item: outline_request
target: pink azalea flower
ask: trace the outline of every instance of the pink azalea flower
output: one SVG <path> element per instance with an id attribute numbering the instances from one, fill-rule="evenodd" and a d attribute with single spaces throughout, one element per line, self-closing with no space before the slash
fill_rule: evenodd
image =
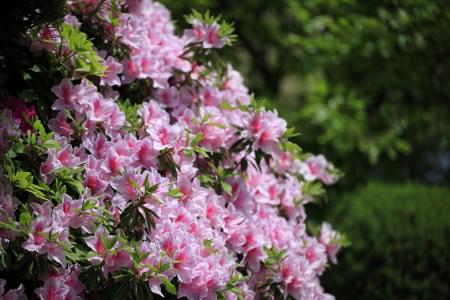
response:
<path id="1" fill-rule="evenodd" d="M 126 118 L 124 113 L 122 112 L 117 104 L 114 104 L 108 118 L 104 123 L 103 126 L 106 130 L 107 134 L 108 133 L 111 137 L 115 131 L 119 131 L 123 126 L 126 122 Z"/>
<path id="2" fill-rule="evenodd" d="M 110 184 L 116 190 L 120 193 L 127 199 L 134 200 L 141 196 L 145 178 L 140 174 L 136 174 L 136 171 L 132 169 L 126 169 L 124 173 L 121 175 L 113 178 Z"/>
<path id="3" fill-rule="evenodd" d="M 59 98 L 53 103 L 52 108 L 54 110 L 64 110 L 65 108 L 73 110 L 79 109 L 79 106 L 76 100 L 77 94 L 76 96 L 76 91 L 72 83 L 69 79 L 63 79 L 61 83 L 57 86 L 55 86 L 50 90 Z"/>
<path id="4" fill-rule="evenodd" d="M 59 134 L 68 138 L 72 135 L 73 135 L 74 131 L 72 127 L 67 121 L 67 115 L 65 111 L 60 111 L 55 118 L 51 119 L 48 124 L 49 128 L 53 131 L 58 133 Z"/>
<path id="5" fill-rule="evenodd" d="M 64 23 L 68 24 L 76 28 L 79 28 L 81 25 L 80 21 L 76 18 L 78 17 L 69 14 L 64 17 Z"/>
<path id="6" fill-rule="evenodd" d="M 97 170 L 89 169 L 87 169 L 85 174 L 85 178 L 84 185 L 90 189 L 93 195 L 95 195 L 104 192 L 105 190 L 108 186 L 109 185 L 107 181 L 103 180 L 102 177 Z"/>
<path id="7" fill-rule="evenodd" d="M 174 270 L 176 274 L 178 279 L 183 283 L 190 283 L 192 280 L 192 271 L 195 265 L 195 258 L 194 260 L 195 255 L 191 245 L 186 245 L 184 248 L 178 249 L 176 253 L 173 257 L 174 262 Z"/>
<path id="8" fill-rule="evenodd" d="M 91 121 L 96 123 L 99 122 L 103 122 L 107 121 L 109 117 L 112 113 L 115 105 L 113 101 L 104 99 L 103 98 L 100 94 L 97 94 L 97 96 L 90 99 L 88 103 L 89 107 L 86 111 L 87 115 L 87 119 Z"/>
<path id="9" fill-rule="evenodd" d="M 206 36 L 203 42 L 203 47 L 206 48 L 220 48 L 224 47 L 227 42 L 226 38 L 221 38 L 219 34 L 220 28 L 219 23 L 218 25 L 215 21 L 214 23 L 208 26 L 206 32 Z"/>
<path id="10" fill-rule="evenodd" d="M 57 241 L 48 243 L 46 251 L 47 253 L 47 257 L 52 260 L 57 262 L 63 267 L 67 266 L 66 265 L 66 260 L 65 255 L 64 244 L 69 246 L 69 240 L 68 238 L 69 232 L 68 228 L 60 228 L 60 231 L 52 232 L 52 234 L 56 235 L 57 239 Z"/>
<path id="11" fill-rule="evenodd" d="M 0 107 L 4 109 L 8 109 L 12 112 L 12 116 L 20 126 L 20 128 L 24 133 L 28 130 L 32 130 L 32 124 L 31 126 L 33 120 L 36 116 L 36 111 L 34 106 L 27 107 L 25 100 L 16 98 L 11 96 L 9 96 L 0 103 L 1 105 Z"/>
<path id="12" fill-rule="evenodd" d="M 305 257 L 308 261 L 311 266 L 317 274 L 321 274 L 324 271 L 327 260 L 326 252 L 326 248 L 315 239 L 313 238 L 308 238 L 306 241 L 306 245 L 303 251 Z"/>
<path id="13" fill-rule="evenodd" d="M 279 146 L 278 144 L 283 135 L 286 130 L 286 123 L 283 119 L 279 118 L 277 112 L 267 112 L 263 110 L 256 113 L 246 120 L 244 125 L 245 129 L 243 132 L 243 137 L 255 139 L 253 146 L 255 150 L 261 149 L 263 151 L 270 154 L 275 153 L 279 151 Z"/>
<path id="14" fill-rule="evenodd" d="M 150 139 L 146 138 L 139 142 L 138 150 L 136 155 L 137 157 L 137 162 L 142 166 L 148 169 L 157 167 L 158 163 L 157 156 L 159 155 L 159 151 L 153 146 L 153 142 Z"/>
<path id="15" fill-rule="evenodd" d="M 226 147 L 228 143 L 233 137 L 234 130 L 230 128 L 227 120 L 222 114 L 219 109 L 215 107 L 209 106 L 210 107 L 201 108 L 200 112 L 202 119 L 208 120 L 201 124 L 198 130 L 202 133 L 202 139 L 200 145 L 212 150 L 216 150 L 222 147 Z"/>
<path id="16" fill-rule="evenodd" d="M 118 270 L 123 267 L 127 268 L 131 266 L 132 262 L 131 258 L 130 258 L 129 254 L 122 250 L 119 250 L 114 253 L 110 255 L 108 255 L 105 259 L 105 264 L 102 268 L 103 273 L 105 276 L 110 273 Z"/>
<path id="17" fill-rule="evenodd" d="M 52 177 L 48 175 L 54 170 L 62 167 L 61 163 L 57 158 L 55 149 L 52 148 L 47 150 L 47 155 L 48 153 L 47 160 L 41 165 L 40 169 L 41 177 L 48 182 L 50 181 Z"/>
<path id="18" fill-rule="evenodd" d="M 100 158 L 104 158 L 107 152 L 107 151 L 109 144 L 106 139 L 105 135 L 101 134 L 96 135 L 86 136 L 83 142 L 83 146 L 91 152 L 95 157 Z"/>
<path id="19" fill-rule="evenodd" d="M 220 48 L 224 47 L 227 42 L 225 38 L 220 37 L 220 26 L 215 22 L 210 25 L 206 25 L 201 22 L 195 19 L 192 24 L 192 29 L 185 30 L 184 35 L 185 40 L 186 39 L 187 43 L 202 43 L 203 48 L 207 49 L 212 48 Z"/>
<path id="20" fill-rule="evenodd" d="M 204 24 L 197 20 L 194 20 L 192 25 L 192 29 L 185 30 L 184 35 L 185 39 L 186 39 L 190 42 L 198 43 L 199 42 L 203 42 L 207 35 L 207 28 Z"/>
<path id="21" fill-rule="evenodd" d="M 0 299 L 5 300 L 26 300 L 28 299 L 24 292 L 24 287 L 21 283 L 16 289 L 11 289 L 5 293 L 6 280 L 2 279 L 0 279 Z"/>
<path id="22" fill-rule="evenodd" d="M 182 137 L 182 132 L 181 128 L 177 125 L 170 125 L 166 123 L 161 122 L 157 122 L 151 127 L 147 128 L 147 131 L 153 141 L 153 147 L 158 150 L 169 149 L 174 147 Z"/>
<path id="23" fill-rule="evenodd" d="M 231 102 L 232 105 L 237 105 L 241 104 L 245 105 L 249 105 L 251 101 L 249 96 L 248 89 L 244 84 L 243 78 L 239 72 L 233 69 L 233 67 L 228 63 L 227 70 L 225 75 L 225 79 L 222 85 L 224 90 L 222 92 L 224 98 Z"/>
<path id="24" fill-rule="evenodd" d="M 45 282 L 43 287 L 36 289 L 35 292 L 41 300 L 58 299 L 66 299 L 71 294 L 71 290 L 69 286 L 65 284 L 63 279 L 59 277 L 49 277 Z M 68 298 L 71 299 L 73 298 Z M 80 299 L 82 298 L 77 298 Z"/>
<path id="25" fill-rule="evenodd" d="M 129 159 L 118 154 L 116 150 L 113 148 L 109 148 L 106 153 L 106 157 L 101 168 L 106 172 L 114 174 L 117 174 L 129 161 Z"/>
<path id="26" fill-rule="evenodd" d="M 52 226 L 52 220 L 40 214 L 32 223 L 31 228 L 31 232 L 29 233 L 29 237 L 22 245 L 23 248 L 31 252 L 36 252 L 40 254 L 47 253 L 48 258 L 57 262 L 64 266 L 66 263 L 64 252 L 64 244 L 68 244 L 68 228 L 64 228 L 59 226 Z"/>
<path id="27" fill-rule="evenodd" d="M 316 155 L 318 156 L 311 155 L 302 165 L 301 163 L 299 172 L 303 175 L 306 181 L 313 181 L 318 179 L 325 184 L 330 184 L 334 183 L 337 179 L 330 171 L 334 168 L 333 165 L 328 162 L 323 155 Z"/>
<path id="28" fill-rule="evenodd" d="M 163 109 L 161 107 L 156 101 L 152 100 L 146 103 L 143 103 L 142 108 L 138 110 L 138 115 L 142 118 L 144 125 L 148 126 L 152 126 L 153 124 L 157 122 L 169 124 L 170 120 L 168 113 Z"/>
<path id="29" fill-rule="evenodd" d="M 199 95 L 199 99 L 201 100 L 203 105 L 208 106 L 216 106 L 220 103 L 221 95 L 220 91 L 209 86 L 207 86 L 202 88 Z"/>
<path id="30" fill-rule="evenodd" d="M 173 86 L 165 88 L 161 89 L 158 89 L 155 94 L 155 98 L 165 107 L 177 107 L 180 103 L 180 97 L 179 92 L 177 88 Z"/>
<path id="31" fill-rule="evenodd" d="M 92 264 L 98 264 L 103 261 L 106 263 L 102 266 L 102 271 L 105 277 L 111 272 L 115 271 L 122 267 L 129 267 L 132 261 L 127 253 L 120 249 L 120 243 L 116 242 L 112 245 L 111 245 L 110 249 L 106 249 L 103 243 L 102 238 L 103 238 L 111 242 L 113 238 L 104 227 L 99 227 L 96 231 L 94 236 L 89 237 L 85 240 L 88 247 L 92 250 L 98 254 L 88 259 Z"/>
<path id="32" fill-rule="evenodd" d="M 61 226 L 67 227 L 78 228 L 82 226 L 84 220 L 80 214 L 81 209 L 83 202 L 82 200 L 73 200 L 69 195 L 65 194 L 63 196 L 63 203 L 57 206 L 53 211 L 54 219 L 56 219 Z"/>
<path id="33" fill-rule="evenodd" d="M 110 56 L 105 60 L 105 62 L 106 70 L 104 74 L 105 75 L 100 78 L 100 85 L 105 85 L 114 86 L 121 85 L 120 79 L 117 75 L 122 72 L 123 68 L 121 64 L 114 59 L 114 57 Z"/>
<path id="34" fill-rule="evenodd" d="M 56 152 L 56 158 L 59 162 L 59 164 L 63 167 L 72 168 L 77 167 L 80 163 L 81 162 L 80 158 L 73 154 L 73 150 L 71 145 L 69 144 L 65 146 L 60 150 Z"/>
<path id="35" fill-rule="evenodd" d="M 333 264 L 337 264 L 337 260 L 336 256 L 339 251 L 341 247 L 340 243 L 341 237 L 341 235 L 336 231 L 332 229 L 331 225 L 327 223 L 323 223 L 321 229 L 319 241 L 322 244 L 326 247 L 326 251 L 330 260 Z"/>
<path id="36" fill-rule="evenodd" d="M 28 240 L 23 243 L 22 247 L 31 252 L 45 253 L 47 249 L 47 244 L 51 227 L 51 220 L 43 216 L 38 216 L 33 222 L 31 226 L 31 231 Z"/>
<path id="37" fill-rule="evenodd" d="M 31 45 L 30 46 L 30 50 L 34 52 L 45 50 L 50 52 L 56 50 L 56 46 L 60 39 L 59 33 L 56 28 L 53 27 L 49 25 L 48 25 L 41 28 L 38 34 L 38 39 L 33 41 Z"/>
<path id="38" fill-rule="evenodd" d="M 99 257 L 104 257 L 106 254 L 106 250 L 102 241 L 101 237 L 103 237 L 111 241 L 112 237 L 104 227 L 99 227 L 96 231 L 94 236 L 93 236 L 86 238 L 86 243 L 89 248 L 93 251 L 97 253 L 98 253 Z M 97 260 L 97 256 L 95 260 L 96 262 Z"/>
<path id="39" fill-rule="evenodd" d="M 141 72 L 140 68 L 140 64 L 136 60 L 130 59 L 125 59 L 123 62 L 123 69 L 124 77 L 123 82 L 127 84 L 132 82 L 139 77 Z"/>

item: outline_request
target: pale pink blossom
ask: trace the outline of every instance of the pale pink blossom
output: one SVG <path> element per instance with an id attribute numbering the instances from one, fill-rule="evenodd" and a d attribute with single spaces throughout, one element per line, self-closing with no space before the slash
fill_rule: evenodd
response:
<path id="1" fill-rule="evenodd" d="M 149 138 L 145 138 L 138 143 L 138 149 L 136 154 L 137 158 L 137 163 L 142 166 L 148 169 L 157 167 L 158 164 L 157 157 L 159 155 L 159 151 L 153 146 L 153 142 Z"/>
<path id="2" fill-rule="evenodd" d="M 206 37 L 207 33 L 207 26 L 206 26 L 198 20 L 194 20 L 192 25 L 192 29 L 185 30 L 184 35 L 184 36 L 189 42 L 200 43 L 198 42 L 203 42 Z"/>
<path id="3" fill-rule="evenodd" d="M 100 85 L 103 85 L 116 86 L 121 84 L 118 74 L 120 74 L 123 70 L 122 64 L 121 64 L 114 59 L 114 57 L 110 56 L 104 62 L 106 69 L 103 76 L 101 77 L 100 81 Z"/>
<path id="4" fill-rule="evenodd" d="M 32 123 L 36 115 L 36 111 L 33 105 L 27 105 L 24 99 L 19 99 L 11 96 L 7 96 L 0 104 L 1 109 L 9 109 L 12 113 L 12 117 L 20 124 L 19 126 L 22 131 L 25 132 L 32 129 Z"/>
<path id="5" fill-rule="evenodd" d="M 45 25 L 47 26 L 44 26 L 39 30 L 37 39 L 32 42 L 30 46 L 30 50 L 34 52 L 36 52 L 44 50 L 51 52 L 56 50 L 57 44 L 60 40 L 59 32 L 56 28 L 49 25 Z"/>
<path id="6" fill-rule="evenodd" d="M 28 299 L 24 292 L 24 287 L 21 283 L 17 288 L 6 291 L 5 288 L 7 282 L 3 279 L 0 279 L 0 299 L 5 300 L 24 300 Z"/>
<path id="7" fill-rule="evenodd" d="M 41 300 L 58 299 L 77 300 L 81 300 L 80 294 L 81 294 L 85 287 L 78 279 L 79 272 L 79 266 L 74 265 L 67 269 L 52 270 L 46 277 L 44 281 L 44 286 L 36 289 L 35 292 Z"/>
<path id="8" fill-rule="evenodd" d="M 319 241 L 322 244 L 326 247 L 326 251 L 330 260 L 333 264 L 337 264 L 337 260 L 336 256 L 339 251 L 341 247 L 340 240 L 341 242 L 341 235 L 336 231 L 332 229 L 331 225 L 327 223 L 323 223 L 321 229 Z"/>
<path id="9" fill-rule="evenodd" d="M 287 128 L 286 121 L 278 117 L 277 112 L 267 112 L 263 110 L 255 113 L 246 120 L 244 125 L 246 129 L 242 132 L 243 137 L 250 138 L 254 140 L 253 148 L 256 150 L 260 149 L 264 152 L 270 154 L 275 153 L 279 151 L 279 142 Z"/>
<path id="10" fill-rule="evenodd" d="M 103 274 L 106 276 L 111 272 L 117 270 L 122 267 L 127 267 L 131 265 L 131 260 L 128 254 L 122 250 L 120 250 L 120 243 L 117 241 L 113 243 L 113 236 L 109 234 L 107 230 L 103 227 L 99 227 L 96 231 L 94 236 L 87 237 L 85 241 L 88 247 L 93 251 L 98 254 L 89 258 L 89 261 L 93 264 L 98 264 L 104 262 L 102 269 Z M 111 244 L 109 249 L 107 248 L 102 239 L 106 240 Z"/>
<path id="11" fill-rule="evenodd" d="M 157 122 L 169 124 L 170 119 L 168 114 L 156 101 L 152 100 L 146 103 L 143 103 L 142 107 L 138 110 L 138 115 L 142 118 L 144 125 L 149 126 L 153 125 Z"/>
<path id="12" fill-rule="evenodd" d="M 55 86 L 50 90 L 59 98 L 53 103 L 52 108 L 54 110 L 64 110 L 65 108 L 69 109 L 76 110 L 80 108 L 77 102 L 77 92 L 74 87 L 72 83 L 69 79 L 63 79 L 61 83 L 57 86 Z"/>
<path id="13" fill-rule="evenodd" d="M 220 25 L 214 22 L 213 24 L 209 25 L 208 26 L 206 32 L 206 36 L 203 41 L 203 47 L 206 48 L 220 48 L 224 47 L 227 42 L 227 38 L 220 37 Z"/>
<path id="14" fill-rule="evenodd" d="M 158 150 L 169 149 L 174 147 L 182 137 L 182 129 L 177 125 L 170 125 L 166 123 L 160 122 L 155 122 L 152 127 L 147 127 L 147 131 L 151 138 L 153 142 L 153 147 Z"/>
<path id="15" fill-rule="evenodd" d="M 323 155 L 311 155 L 308 159 L 300 165 L 299 171 L 304 177 L 306 181 L 310 181 L 319 180 L 326 184 L 330 184 L 334 183 L 338 178 L 334 175 L 332 173 L 334 166 L 327 161 Z"/>
<path id="16" fill-rule="evenodd" d="M 71 125 L 67 121 L 67 115 L 65 111 L 60 111 L 55 118 L 51 119 L 48 124 L 49 128 L 53 131 L 56 132 L 61 135 L 67 137 L 69 137 L 74 134 L 74 130 Z"/>

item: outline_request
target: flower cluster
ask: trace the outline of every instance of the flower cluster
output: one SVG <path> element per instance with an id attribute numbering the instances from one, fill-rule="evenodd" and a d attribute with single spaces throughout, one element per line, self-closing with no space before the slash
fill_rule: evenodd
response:
<path id="1" fill-rule="evenodd" d="M 0 113 L 0 149 L 4 155 L 4 174 L 0 179 L 0 233 L 2 254 L 27 265 L 32 272 L 18 288 L 9 290 L 1 299 L 22 299 L 34 292 L 41 299 L 75 299 L 110 296 L 139 298 L 150 293 L 163 296 L 167 293 L 190 299 L 253 299 L 266 296 L 292 297 L 296 299 L 330 299 L 320 285 L 319 278 L 329 261 L 335 263 L 341 236 L 324 223 L 319 237 L 308 234 L 304 205 L 316 197 L 321 185 L 337 181 L 336 169 L 323 157 L 301 153 L 287 140 L 291 131 L 277 113 L 253 106 L 240 74 L 229 65 L 219 70 L 209 59 L 209 53 L 233 40 L 229 25 L 207 15 L 204 19 L 196 12 L 190 20 L 193 28 L 185 31 L 182 37 L 175 35 L 168 10 L 158 3 L 138 0 L 118 1 L 68 0 L 69 14 L 59 28 L 45 27 L 32 37 L 29 54 L 60 61 L 66 76 L 48 87 L 52 94 L 50 119 L 43 126 L 33 107 L 23 102 L 9 103 Z M 94 45 L 80 29 L 93 27 L 98 38 Z M 14 271 L 14 265 L 3 263 L 0 268 L 6 275 Z M 5 280 L 0 280 L 0 293 L 4 292 Z M 30 292 L 27 286 L 39 286 Z"/>

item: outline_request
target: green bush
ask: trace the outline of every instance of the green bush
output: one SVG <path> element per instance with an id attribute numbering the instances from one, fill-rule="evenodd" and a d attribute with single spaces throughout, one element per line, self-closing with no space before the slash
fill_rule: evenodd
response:
<path id="1" fill-rule="evenodd" d="M 1 43 L 0 48 L 12 42 L 12 40 L 18 37 L 33 27 L 38 27 L 47 24 L 53 24 L 62 21 L 65 14 L 64 6 L 67 0 L 15 0 L 13 1 L 2 1 L 0 4 L 0 25 L 2 29 L 0 32 L 0 39 Z"/>
<path id="2" fill-rule="evenodd" d="M 335 206 L 330 219 L 337 229 L 347 234 L 352 244 L 338 258 L 338 266 L 326 274 L 324 280 L 324 287 L 339 299 L 450 299 L 450 289 L 450 189 L 412 184 L 400 185 L 389 185 L 377 183 L 372 183 L 345 197 Z"/>

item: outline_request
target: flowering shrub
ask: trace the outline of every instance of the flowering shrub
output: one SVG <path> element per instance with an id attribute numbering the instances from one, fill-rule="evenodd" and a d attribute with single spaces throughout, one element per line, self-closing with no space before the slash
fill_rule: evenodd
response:
<path id="1" fill-rule="evenodd" d="M 296 299 L 331 299 L 320 286 L 319 278 L 329 261 L 336 263 L 336 254 L 343 242 L 343 238 L 326 223 L 317 237 L 306 233 L 304 205 L 323 195 L 322 184 L 333 184 L 340 174 L 323 156 L 309 155 L 287 140 L 295 134 L 278 115 L 254 104 L 239 73 L 218 59 L 217 49 L 232 43 L 235 38 L 231 25 L 217 18 L 195 12 L 187 18 L 192 27 L 181 36 L 176 35 L 167 10 L 158 3 L 138 0 L 120 1 L 67 1 L 68 14 L 60 25 L 32 29 L 18 46 L 26 48 L 20 71 L 28 88 L 16 90 L 7 85 L 3 93 L 8 95 L 0 114 L 0 145 L 2 164 L 0 207 L 1 271 L 0 292 L 4 299 L 38 298 L 42 299 L 125 298 L 145 299 L 173 295 L 190 299 L 280 299 L 289 296 Z"/>

